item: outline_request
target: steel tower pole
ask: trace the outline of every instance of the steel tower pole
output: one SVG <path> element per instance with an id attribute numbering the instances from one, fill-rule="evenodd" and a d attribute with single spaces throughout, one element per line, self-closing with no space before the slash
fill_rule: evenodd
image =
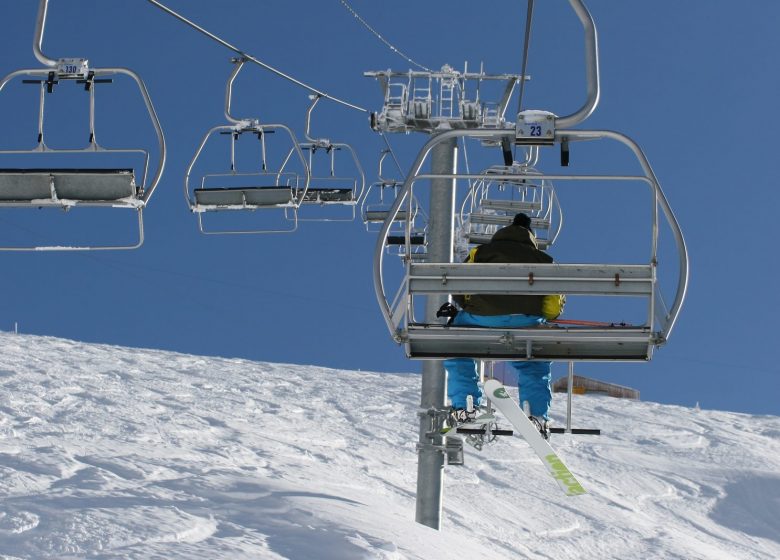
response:
<path id="1" fill-rule="evenodd" d="M 441 526 L 443 479 L 445 456 L 443 446 L 445 438 L 437 434 L 431 434 L 431 417 L 421 413 L 418 452 L 418 465 L 416 511 L 416 522 L 438 530 Z M 429 262 L 452 262 L 453 252 L 453 233 L 455 201 L 455 179 L 432 179 L 431 184 L 427 253 Z M 446 376 L 442 360 L 424 360 L 422 368 L 421 410 L 443 410 L 446 400 Z M 433 148 L 431 156 L 431 173 L 436 174 L 454 174 L 457 170 L 457 139 L 453 138 L 439 144 Z M 427 323 L 436 323 L 436 311 L 447 300 L 447 296 L 427 296 L 425 317 Z"/>

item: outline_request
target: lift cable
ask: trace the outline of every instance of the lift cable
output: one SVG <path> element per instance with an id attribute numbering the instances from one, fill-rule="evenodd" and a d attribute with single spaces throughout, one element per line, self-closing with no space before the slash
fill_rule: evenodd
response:
<path id="1" fill-rule="evenodd" d="M 330 95 L 307 84 L 265 63 L 253 56 L 243 51 L 169 8 L 157 0 L 147 0 L 147 1 L 184 23 L 248 60 L 310 92 L 352 109 L 366 113 L 370 112 L 367 109 L 351 103 L 337 97 Z"/>
<path id="2" fill-rule="evenodd" d="M 364 27 L 391 50 L 403 58 L 408 62 L 427 72 L 434 72 L 425 66 L 420 64 L 405 54 L 393 45 L 387 40 L 369 24 L 356 12 L 346 0 L 340 0 L 340 2 Z"/>

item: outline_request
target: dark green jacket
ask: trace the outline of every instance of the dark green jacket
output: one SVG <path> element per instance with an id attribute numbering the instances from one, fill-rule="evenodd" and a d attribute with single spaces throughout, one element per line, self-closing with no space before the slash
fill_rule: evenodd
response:
<path id="1" fill-rule="evenodd" d="M 552 257 L 537 248 L 536 240 L 529 230 L 521 226 L 511 225 L 500 230 L 493 235 L 491 241 L 473 250 L 466 262 L 485 263 L 553 263 Z M 542 315 L 542 295 L 509 295 L 484 294 L 480 295 L 454 295 L 453 299 L 464 311 L 477 315 L 496 315 L 513 314 Z"/>

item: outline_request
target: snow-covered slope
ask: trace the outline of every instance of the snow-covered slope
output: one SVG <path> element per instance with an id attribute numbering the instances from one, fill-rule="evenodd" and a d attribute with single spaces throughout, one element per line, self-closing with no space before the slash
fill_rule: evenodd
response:
<path id="1" fill-rule="evenodd" d="M 603 436 L 554 436 L 552 443 L 589 491 L 587 496 L 565 497 L 521 439 L 507 437 L 478 453 L 468 448 L 465 467 L 446 467 L 444 530 L 437 532 L 414 523 L 418 377 L 263 363 L 87 344 L 51 338 L 0 333 L 0 558 L 5 559 L 305 559 L 591 558 L 770 559 L 780 558 L 780 419 L 583 396 L 575 399 L 575 418 L 582 427 L 602 427 Z M 555 418 L 562 424 L 565 399 L 555 401 Z"/>

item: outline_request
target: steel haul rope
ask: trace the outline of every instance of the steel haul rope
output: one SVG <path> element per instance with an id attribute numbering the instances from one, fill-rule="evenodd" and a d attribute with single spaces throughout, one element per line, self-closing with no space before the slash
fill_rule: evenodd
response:
<path id="1" fill-rule="evenodd" d="M 358 14 L 346 0 L 340 0 L 341 4 L 370 32 L 391 50 L 413 65 L 427 72 L 432 72 L 432 70 L 423 65 L 420 64 L 402 52 L 388 41 Z"/>
<path id="2" fill-rule="evenodd" d="M 368 113 L 367 109 L 328 94 L 301 81 L 277 69 L 236 47 L 188 19 L 169 8 L 157 0 L 146 0 L 172 16 L 225 47 L 231 50 L 250 61 L 279 76 L 315 94 L 355 110 Z"/>

